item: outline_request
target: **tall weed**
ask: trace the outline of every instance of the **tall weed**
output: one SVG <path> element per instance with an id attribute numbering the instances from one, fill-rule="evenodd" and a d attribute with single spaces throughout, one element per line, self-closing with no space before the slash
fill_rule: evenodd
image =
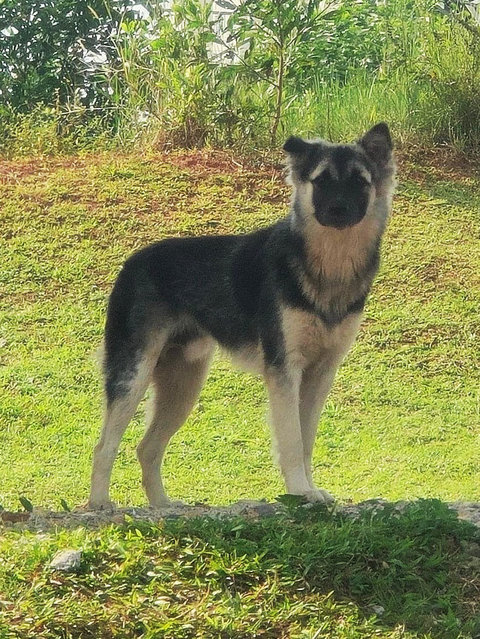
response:
<path id="1" fill-rule="evenodd" d="M 442 34 L 441 42 L 432 33 L 427 45 L 429 60 L 428 66 L 424 64 L 422 75 L 429 84 L 428 102 L 424 102 L 419 113 L 419 124 L 424 134 L 436 143 L 447 143 L 455 146 L 464 151 L 478 151 L 480 144 L 480 61 L 480 31 L 478 37 L 457 25 L 453 25 L 450 29 Z"/>
<path id="2" fill-rule="evenodd" d="M 69 154 L 100 148 L 108 148 L 114 144 L 114 135 L 111 126 L 104 115 L 94 115 L 83 107 L 73 109 L 64 107 L 47 107 L 40 105 L 28 113 L 19 113 L 6 107 L 0 107 L 0 154 L 7 158 L 22 156 Z"/>

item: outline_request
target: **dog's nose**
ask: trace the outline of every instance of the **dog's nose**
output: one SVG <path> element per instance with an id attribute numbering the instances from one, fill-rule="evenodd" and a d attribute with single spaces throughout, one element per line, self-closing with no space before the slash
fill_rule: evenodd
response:
<path id="1" fill-rule="evenodd" d="M 338 206 L 332 206 L 330 209 L 330 214 L 335 217 L 341 217 L 345 216 L 346 212 L 347 212 L 345 207 L 340 205 L 336 205 Z"/>

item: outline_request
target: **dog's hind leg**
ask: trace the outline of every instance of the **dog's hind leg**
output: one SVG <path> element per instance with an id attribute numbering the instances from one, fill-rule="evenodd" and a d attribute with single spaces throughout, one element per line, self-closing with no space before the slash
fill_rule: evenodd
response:
<path id="1" fill-rule="evenodd" d="M 192 360 L 186 359 L 186 350 L 179 346 L 169 349 L 159 360 L 153 374 L 154 395 L 152 402 L 153 414 L 145 436 L 137 448 L 137 455 L 142 468 L 142 482 L 151 507 L 164 507 L 170 503 L 164 489 L 160 471 L 164 453 L 170 439 L 181 426 L 189 415 L 205 381 L 214 347 L 208 340 L 205 340 L 206 348 Z"/>
<path id="2" fill-rule="evenodd" d="M 303 374 L 300 389 L 300 400 L 299 407 L 304 456 L 304 460 L 307 479 L 312 489 L 315 489 L 312 474 L 312 457 L 319 418 L 326 399 L 334 379 L 338 367 L 338 363 L 334 364 L 329 362 L 308 368 Z M 324 491 L 327 496 L 329 494 Z"/>
<path id="3" fill-rule="evenodd" d="M 164 341 L 160 341 L 149 348 L 137 353 L 129 358 L 125 356 L 122 362 L 122 367 L 117 366 L 107 372 L 106 395 L 106 405 L 103 426 L 100 439 L 94 450 L 90 495 L 88 503 L 88 507 L 93 509 L 106 508 L 113 506 L 109 499 L 109 485 L 113 465 L 121 439 L 141 400 L 149 384 Z"/>

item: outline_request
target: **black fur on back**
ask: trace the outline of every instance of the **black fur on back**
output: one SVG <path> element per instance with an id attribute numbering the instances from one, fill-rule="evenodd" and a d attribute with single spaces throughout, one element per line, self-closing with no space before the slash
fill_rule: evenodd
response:
<path id="1" fill-rule="evenodd" d="M 361 249 L 362 257 L 352 270 L 349 280 L 330 274 L 330 280 L 321 270 L 312 274 L 304 231 L 306 211 L 298 211 L 303 205 L 295 195 L 289 216 L 273 225 L 250 234 L 166 239 L 140 250 L 127 260 L 118 277 L 109 300 L 105 333 L 105 352 L 104 367 L 107 398 L 109 402 L 122 391 L 153 334 L 167 331 L 167 345 L 185 345 L 199 336 L 212 336 L 222 347 L 232 351 L 245 347 L 262 347 L 265 365 L 283 367 L 285 360 L 285 349 L 282 330 L 282 308 L 286 306 L 306 311 L 321 319 L 327 330 L 339 324 L 349 315 L 361 311 L 379 263 L 379 249 L 384 222 L 380 223 L 377 237 Z M 391 141 L 387 125 L 379 124 L 354 145 L 341 145 L 290 138 L 285 144 L 294 186 L 310 181 L 316 224 L 320 230 L 323 222 L 339 229 L 356 224 L 366 212 L 368 188 L 374 188 L 384 200 L 379 215 L 386 220 L 393 190 L 394 164 L 391 153 Z M 373 183 L 362 181 L 362 170 Z M 336 222 L 342 214 L 347 221 Z M 312 173 L 318 165 L 319 176 Z"/>
<path id="2" fill-rule="evenodd" d="M 366 295 L 362 292 L 348 302 L 342 313 L 334 308 L 315 306 L 305 295 L 302 289 L 305 249 L 301 236 L 290 229 L 289 217 L 272 226 L 243 236 L 212 236 L 193 238 L 173 238 L 145 247 L 128 259 L 118 277 L 109 300 L 105 336 L 105 363 L 107 398 L 113 399 L 118 389 L 119 372 L 125 371 L 127 379 L 128 368 L 146 343 L 151 329 L 161 328 L 161 323 L 171 321 L 173 325 L 185 320 L 185 328 L 178 333 L 172 333 L 171 342 L 184 344 L 199 335 L 209 334 L 224 348 L 231 350 L 261 342 L 267 365 L 283 365 L 284 352 L 279 313 L 280 304 L 303 309 L 316 314 L 330 327 L 340 323 L 348 314 L 362 310 Z M 372 258 L 367 267 L 368 273 L 362 273 L 358 277 L 373 276 L 378 264 L 378 245 L 372 248 Z"/>

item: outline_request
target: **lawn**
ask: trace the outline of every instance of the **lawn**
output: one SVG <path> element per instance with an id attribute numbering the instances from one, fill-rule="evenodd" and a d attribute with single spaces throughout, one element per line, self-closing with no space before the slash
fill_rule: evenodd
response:
<path id="1" fill-rule="evenodd" d="M 72 505 L 83 501 L 87 494 L 92 449 L 98 436 L 102 410 L 101 386 L 94 354 L 101 341 L 107 295 L 122 262 L 132 251 L 152 241 L 174 235 L 249 231 L 284 216 L 290 192 L 283 183 L 281 164 L 244 164 L 221 152 L 142 156 L 105 155 L 66 159 L 5 162 L 0 166 L 2 177 L 0 207 L 2 239 L 0 342 L 2 398 L 0 406 L 0 464 L 4 470 L 0 493 L 0 505 L 15 508 L 21 494 L 37 505 L 58 508 L 60 498 Z M 480 500 L 479 390 L 480 282 L 480 177 L 442 157 L 431 167 L 432 159 L 403 159 L 393 216 L 384 242 L 382 268 L 367 305 L 363 327 L 355 347 L 340 370 L 321 421 L 314 460 L 316 481 L 341 499 L 437 497 L 446 500 Z M 223 504 L 242 498 L 273 498 L 282 491 L 282 482 L 271 462 L 265 392 L 258 378 L 233 370 L 221 353 L 216 359 L 200 401 L 167 453 L 165 473 L 167 488 L 174 498 Z M 144 504 L 134 449 L 142 435 L 144 419 L 141 410 L 124 440 L 113 474 L 113 498 L 120 504 Z"/>
<path id="2" fill-rule="evenodd" d="M 368 514 L 354 521 L 327 514 L 320 508 L 296 508 L 284 515 L 258 521 L 193 519 L 167 521 L 160 526 L 135 522 L 91 532 L 82 529 L 37 535 L 13 532 L 0 539 L 0 638 L 5 639 L 254 639 L 472 639 L 480 633 L 480 535 L 474 527 L 458 521 L 439 501 L 420 502 L 395 515 L 389 508 L 373 517 Z M 48 564 L 57 551 L 67 547 L 83 551 L 80 567 L 73 573 L 52 572 Z"/>
<path id="3" fill-rule="evenodd" d="M 146 528 L 52 534 L 44 537 L 8 533 L 1 544 L 0 601 L 6 623 L 0 637 L 338 637 L 345 638 L 422 636 L 473 637 L 477 631 L 478 574 L 465 578 L 462 550 L 475 534 L 451 519 L 440 502 L 427 501 L 430 514 L 424 518 L 416 511 L 392 522 L 387 518 L 353 524 L 321 514 L 252 525 L 192 523 Z M 224 152 L 207 151 L 149 155 L 100 154 L 74 157 L 0 162 L 0 211 L 2 247 L 0 274 L 0 462 L 2 470 L 0 505 L 16 510 L 21 495 L 37 506 L 60 509 L 60 499 L 72 506 L 86 500 L 92 450 L 100 429 L 102 402 L 95 352 L 101 340 L 107 295 L 123 260 L 134 250 L 157 239 L 179 235 L 248 231 L 274 221 L 286 213 L 290 191 L 284 186 L 280 160 L 241 160 Z M 364 324 L 356 344 L 340 370 L 320 424 L 314 459 L 316 482 L 342 500 L 438 498 L 443 501 L 480 499 L 480 346 L 480 176 L 470 164 L 445 152 L 402 156 L 399 188 L 383 249 L 382 267 L 366 308 Z M 271 461 L 264 389 L 257 378 L 235 371 L 219 353 L 195 411 L 170 445 L 165 462 L 165 484 L 172 498 L 221 504 L 244 498 L 275 498 L 284 488 Z M 144 504 L 135 449 L 144 429 L 141 410 L 125 436 L 113 473 L 112 496 L 120 505 Z M 79 544 L 86 552 L 81 576 L 53 580 L 44 565 L 56 547 Z M 166 565 L 178 588 L 171 615 L 148 617 L 147 607 L 162 610 L 166 576 L 153 578 Z M 385 607 L 384 627 L 370 620 L 372 603 Z M 230 587 L 227 579 L 238 562 L 241 587 Z M 72 602 L 76 596 L 97 602 L 78 608 Z M 414 634 L 402 631 L 404 622 Z M 12 604 L 21 595 L 22 606 Z"/>

